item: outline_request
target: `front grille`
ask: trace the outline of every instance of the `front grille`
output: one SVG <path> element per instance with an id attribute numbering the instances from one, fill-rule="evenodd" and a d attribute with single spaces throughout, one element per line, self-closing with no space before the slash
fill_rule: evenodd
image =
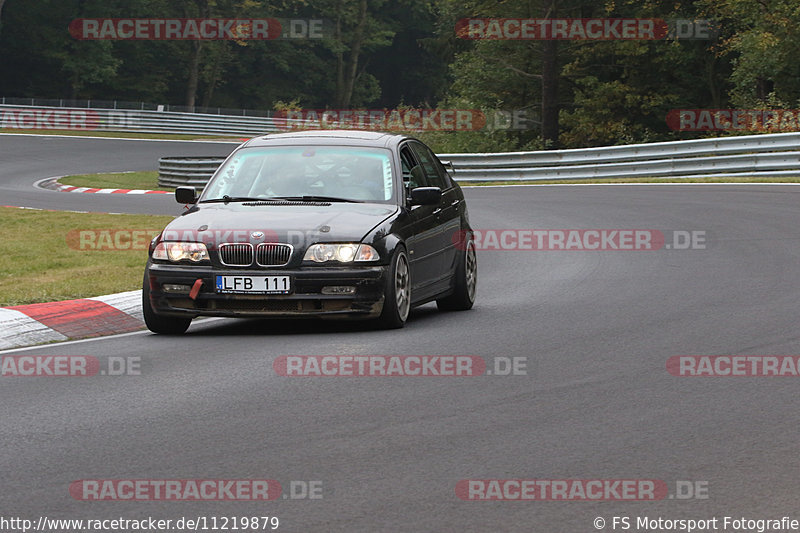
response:
<path id="1" fill-rule="evenodd" d="M 244 267 L 249 266 L 253 263 L 253 246 L 249 243 L 227 243 L 219 245 L 219 250 L 220 260 L 223 265 L 230 266 Z"/>
<path id="2" fill-rule="evenodd" d="M 257 246 L 256 253 L 256 263 L 260 266 L 282 266 L 287 264 L 290 259 L 292 251 L 292 246 L 287 244 L 269 243 L 262 243 Z"/>

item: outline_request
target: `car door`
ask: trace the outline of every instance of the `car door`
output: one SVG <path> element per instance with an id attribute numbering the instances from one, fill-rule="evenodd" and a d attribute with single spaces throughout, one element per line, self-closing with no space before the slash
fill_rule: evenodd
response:
<path id="1" fill-rule="evenodd" d="M 440 277 L 442 269 L 440 249 L 441 245 L 441 237 L 437 218 L 439 206 L 433 205 L 417 205 L 411 206 L 406 197 L 406 207 L 409 211 L 411 222 L 411 230 L 406 242 L 411 270 L 412 300 L 417 301 L 425 298 L 436 291 L 434 285 Z M 407 141 L 401 145 L 399 151 L 407 198 L 412 188 L 428 186 L 423 168 Z"/>
<path id="2" fill-rule="evenodd" d="M 423 169 L 427 185 L 437 187 L 442 190 L 442 197 L 438 208 L 433 211 L 435 225 L 438 230 L 436 247 L 439 258 L 438 265 L 439 270 L 435 282 L 447 285 L 454 272 L 457 251 L 456 242 L 461 225 L 460 219 L 461 197 L 440 162 L 428 147 L 417 141 L 412 141 L 411 146 Z"/>

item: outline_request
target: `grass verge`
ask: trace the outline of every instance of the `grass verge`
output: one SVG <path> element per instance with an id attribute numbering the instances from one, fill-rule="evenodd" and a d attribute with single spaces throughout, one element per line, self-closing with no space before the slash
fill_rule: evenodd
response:
<path id="1" fill-rule="evenodd" d="M 137 289 L 141 287 L 150 236 L 157 234 L 173 217 L 169 216 L 92 214 L 43 211 L 0 207 L 0 223 L 5 231 L 0 242 L 0 306 L 6 306 L 90 297 Z M 136 249 L 122 249 L 131 247 L 132 236 Z"/>
<path id="2" fill-rule="evenodd" d="M 158 182 L 158 171 L 144 171 L 142 172 L 102 173 L 96 174 L 74 175 L 64 177 L 57 180 L 62 184 L 80 187 L 101 188 L 130 189 L 163 190 L 172 191 L 175 189 L 169 188 L 159 187 Z"/>

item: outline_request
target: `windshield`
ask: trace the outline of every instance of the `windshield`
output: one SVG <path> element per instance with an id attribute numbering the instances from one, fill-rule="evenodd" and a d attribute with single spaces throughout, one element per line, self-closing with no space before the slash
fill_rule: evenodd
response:
<path id="1" fill-rule="evenodd" d="M 281 146 L 243 148 L 226 161 L 204 191 L 200 201 L 216 200 L 225 196 L 253 198 L 299 197 L 323 197 L 353 201 L 386 203 L 393 200 L 393 176 L 390 151 L 382 148 L 337 146 Z"/>

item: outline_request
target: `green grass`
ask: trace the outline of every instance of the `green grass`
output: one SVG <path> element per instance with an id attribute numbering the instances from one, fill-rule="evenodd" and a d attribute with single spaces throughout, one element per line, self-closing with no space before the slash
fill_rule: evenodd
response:
<path id="1" fill-rule="evenodd" d="M 58 179 L 59 183 L 69 185 L 80 187 L 103 188 L 128 189 L 165 190 L 171 191 L 175 189 L 159 187 L 158 182 L 158 171 L 145 171 L 143 172 L 101 173 L 97 174 L 75 175 L 68 176 Z"/>
<path id="2" fill-rule="evenodd" d="M 619 178 L 576 180 L 545 180 L 503 181 L 469 182 L 460 182 L 461 186 L 517 185 L 523 184 L 528 185 L 577 184 L 600 184 L 613 183 L 626 184 L 649 183 L 800 183 L 800 177 L 736 177 L 684 178 L 672 178 Z M 455 177 L 458 182 L 457 171 Z"/>
<path id="3" fill-rule="evenodd" d="M 141 288 L 142 279 L 147 256 L 147 245 L 151 236 L 157 234 L 173 217 L 169 216 L 92 214 L 42 211 L 0 207 L 0 227 L 4 228 L 0 242 L 0 306 L 5 306 L 98 296 Z M 114 249 L 114 243 L 106 241 L 112 249 L 100 250 L 91 249 L 91 241 L 85 237 L 96 233 L 84 233 L 84 242 L 82 247 L 80 230 L 143 230 L 137 241 L 143 249 L 125 250 Z M 103 242 L 100 233 L 95 242 Z"/>
<path id="4" fill-rule="evenodd" d="M 54 135 L 123 138 L 149 139 L 184 140 L 212 140 L 219 139 L 227 141 L 238 141 L 246 137 L 239 135 L 235 136 L 215 135 L 175 134 L 142 133 L 134 132 L 122 132 L 106 131 L 84 130 L 16 129 L 9 128 L 0 128 L 0 133 L 19 134 Z"/>

